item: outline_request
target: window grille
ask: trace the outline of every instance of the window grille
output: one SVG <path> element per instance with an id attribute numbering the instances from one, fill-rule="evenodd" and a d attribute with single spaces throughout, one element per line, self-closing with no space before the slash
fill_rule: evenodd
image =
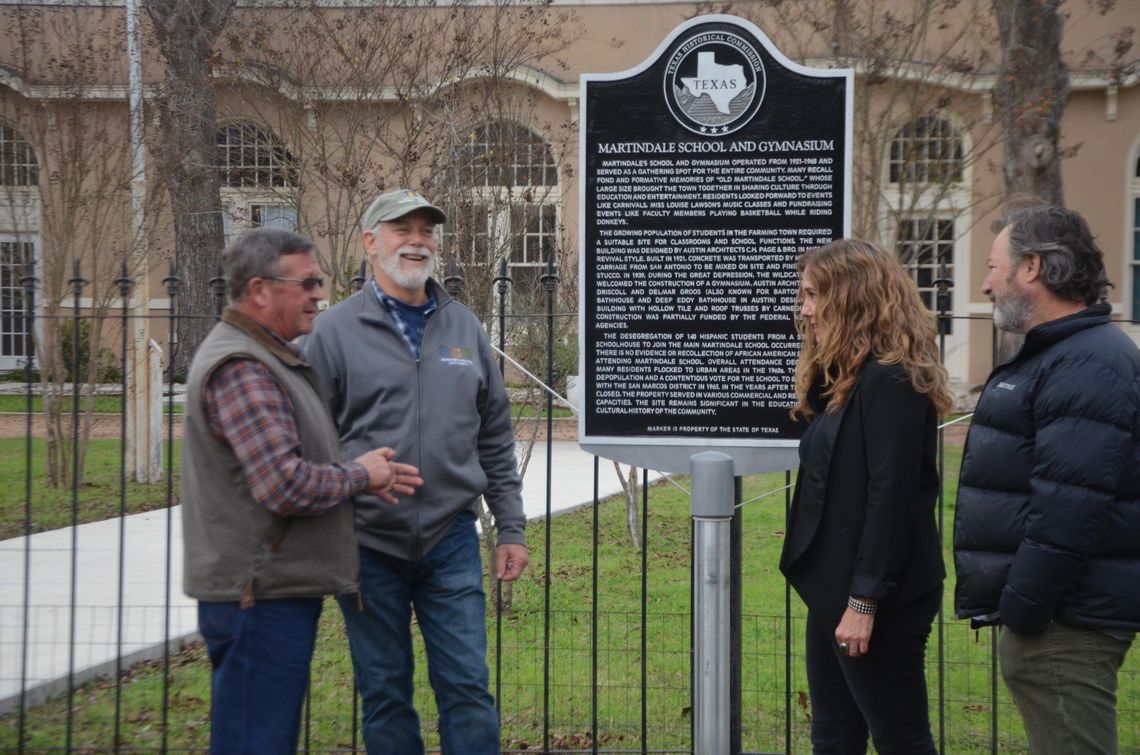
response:
<path id="1" fill-rule="evenodd" d="M 8 125 L 0 123 L 0 185 L 8 187 L 29 187 L 38 185 L 38 163 L 32 145 L 23 139 Z"/>
<path id="2" fill-rule="evenodd" d="M 287 188 L 297 186 L 297 171 L 293 157 L 284 146 L 270 131 L 251 123 L 235 123 L 220 128 L 217 133 L 218 159 L 222 185 L 229 188 L 249 189 Z"/>
<path id="3" fill-rule="evenodd" d="M 953 125 L 947 120 L 926 115 L 907 124 L 895 134 L 890 147 L 889 170 L 889 182 L 893 184 L 935 184 L 960 183 L 963 179 L 964 151 L 962 141 Z"/>

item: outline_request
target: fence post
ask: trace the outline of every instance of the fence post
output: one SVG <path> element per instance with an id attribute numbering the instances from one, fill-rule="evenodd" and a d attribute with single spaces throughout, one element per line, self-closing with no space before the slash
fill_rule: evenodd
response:
<path id="1" fill-rule="evenodd" d="M 78 598 L 77 594 L 78 572 L 78 529 L 79 453 L 80 345 L 80 299 L 88 281 L 81 276 L 81 260 L 75 259 L 73 263 L 73 276 L 68 280 L 72 295 L 72 343 L 71 366 L 72 394 L 71 417 L 72 450 L 71 465 L 71 536 L 70 543 L 71 553 L 69 623 L 68 670 L 67 682 L 68 692 L 68 709 L 66 719 L 66 751 L 71 752 L 74 730 L 74 712 L 76 648 Z"/>
<path id="2" fill-rule="evenodd" d="M 175 361 L 177 354 L 176 342 L 178 310 L 178 297 L 182 280 L 177 273 L 176 261 L 171 261 L 169 275 L 162 280 L 169 298 L 168 337 L 172 341 L 168 356 L 167 439 L 167 489 L 166 512 L 166 553 L 165 576 L 163 674 L 161 730 L 161 751 L 167 752 L 169 737 L 170 665 L 170 648 L 172 587 L 171 582 L 172 570 L 173 512 L 173 467 L 174 445 L 173 429 L 174 419 L 174 399 Z"/>
<path id="3" fill-rule="evenodd" d="M 950 333 L 952 320 L 950 314 L 950 293 L 953 283 L 944 257 L 938 268 L 938 278 L 934 281 L 937 291 L 938 326 L 940 359 L 944 365 L 946 354 L 946 336 Z M 945 645 L 945 620 L 943 608 L 940 603 L 937 617 L 938 625 L 937 645 L 938 665 L 938 714 L 939 752 L 946 753 L 945 708 L 945 672 L 944 667 Z M 940 538 L 944 537 L 945 445 L 945 431 L 940 427 L 938 434 L 938 470 L 940 483 L 937 502 L 938 529 Z"/>
<path id="4" fill-rule="evenodd" d="M 547 430 L 546 491 L 544 569 L 544 656 L 543 675 L 544 679 L 543 728 L 543 750 L 549 752 L 550 696 L 549 670 L 550 666 L 550 631 L 552 522 L 552 430 L 552 398 L 550 391 L 546 391 Z M 553 338 L 554 298 L 558 280 L 553 263 L 553 255 L 548 255 L 546 263 L 546 270 L 540 279 L 545 293 L 547 329 L 547 362 L 546 385 L 553 385 Z"/>
<path id="5" fill-rule="evenodd" d="M 742 586 L 743 582 L 742 565 L 743 519 L 741 506 L 743 478 L 737 475 L 734 479 L 733 512 L 730 534 L 730 707 L 730 752 L 736 755 L 742 751 L 742 717 L 743 713 L 742 690 Z"/>
<path id="6" fill-rule="evenodd" d="M 128 433 L 128 409 L 130 402 L 128 379 L 130 366 L 129 341 L 131 299 L 134 283 L 129 274 L 128 261 L 123 259 L 120 277 L 115 280 L 121 299 L 121 362 L 122 373 L 120 377 L 120 433 L 123 441 L 120 445 L 120 459 L 118 541 L 119 545 L 117 573 L 116 626 L 115 707 L 114 718 L 114 752 L 120 751 L 122 744 L 121 722 L 122 708 L 122 686 L 124 627 L 125 569 L 126 543 L 126 490 L 129 450 L 126 441 Z"/>
<path id="7" fill-rule="evenodd" d="M 32 523 L 33 414 L 34 403 L 33 373 L 35 318 L 35 291 L 37 282 L 34 257 L 30 255 L 25 264 L 25 273 L 21 280 L 23 288 L 23 303 L 26 314 L 25 341 L 26 422 L 25 443 L 25 465 L 24 472 L 25 490 L 23 571 L 24 579 L 22 599 L 23 610 L 21 636 L 20 696 L 17 741 L 18 754 L 23 755 L 27 722 L 27 681 L 29 660 L 28 643 L 30 632 L 30 614 L 31 545 Z"/>
<path id="8" fill-rule="evenodd" d="M 504 257 L 500 259 L 499 273 L 493 280 L 498 298 L 498 334 L 499 352 L 498 359 L 500 375 L 505 378 L 505 347 L 506 297 L 510 289 L 512 280 L 508 273 L 507 261 Z M 495 582 L 495 614 L 496 618 L 495 629 L 495 701 L 496 711 L 501 713 L 502 641 L 503 588 L 501 579 Z"/>
<path id="9" fill-rule="evenodd" d="M 498 325 L 499 359 L 500 373 L 505 374 L 505 360 L 504 356 L 505 348 L 506 297 L 513 281 L 509 275 L 506 257 L 500 259 L 499 273 L 493 280 L 498 298 Z"/>
<path id="10" fill-rule="evenodd" d="M 712 450 L 691 456 L 692 484 L 692 517 L 694 521 L 694 581 L 693 640 L 696 672 L 693 715 L 694 727 L 694 752 L 704 755 L 728 755 L 730 748 L 730 686 L 730 573 L 731 523 L 734 510 L 735 486 L 732 457 Z"/>

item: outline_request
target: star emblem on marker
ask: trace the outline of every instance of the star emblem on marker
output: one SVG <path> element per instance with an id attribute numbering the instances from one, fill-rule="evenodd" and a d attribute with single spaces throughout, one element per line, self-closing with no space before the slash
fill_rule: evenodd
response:
<path id="1" fill-rule="evenodd" d="M 708 133 L 708 131 L 707 127 L 702 126 L 700 130 L 702 134 L 707 133 Z"/>

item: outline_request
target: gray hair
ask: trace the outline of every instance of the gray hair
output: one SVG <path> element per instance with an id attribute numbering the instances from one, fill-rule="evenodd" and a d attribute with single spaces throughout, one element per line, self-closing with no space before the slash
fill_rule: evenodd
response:
<path id="1" fill-rule="evenodd" d="M 256 277 L 273 277 L 277 272 L 278 261 L 282 256 L 310 252 L 315 249 L 315 243 L 306 236 L 281 229 L 259 227 L 246 232 L 224 249 L 221 260 L 226 280 L 227 290 L 230 301 L 235 302 L 244 298 L 249 281 Z"/>
<path id="2" fill-rule="evenodd" d="M 1060 299 L 1092 305 L 1104 298 L 1108 287 L 1112 285 L 1107 278 L 1102 251 L 1098 247 L 1084 218 L 1075 211 L 1056 206 L 1037 206 L 1015 210 L 996 223 L 994 230 L 1009 229 L 1011 269 L 1015 269 L 1028 254 L 1039 257 L 1041 264 L 1041 279 L 1046 288 Z"/>

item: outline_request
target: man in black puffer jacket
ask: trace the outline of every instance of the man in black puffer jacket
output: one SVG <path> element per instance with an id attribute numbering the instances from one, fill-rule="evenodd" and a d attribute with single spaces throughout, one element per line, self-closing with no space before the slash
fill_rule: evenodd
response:
<path id="1" fill-rule="evenodd" d="M 1032 753 L 1116 753 L 1116 677 L 1140 623 L 1140 426 L 1140 354 L 1131 340 L 1110 322 L 1110 305 L 1101 301 L 1108 285 L 1101 252 L 1079 214 L 1057 207 L 1035 207 L 1010 214 L 993 245 L 983 291 L 993 302 L 996 327 L 1026 335 L 1020 352 L 992 372 L 981 395 L 965 447 L 955 519 L 956 615 L 982 624 L 1001 623 L 999 654 L 1003 676 L 1025 724 Z"/>

